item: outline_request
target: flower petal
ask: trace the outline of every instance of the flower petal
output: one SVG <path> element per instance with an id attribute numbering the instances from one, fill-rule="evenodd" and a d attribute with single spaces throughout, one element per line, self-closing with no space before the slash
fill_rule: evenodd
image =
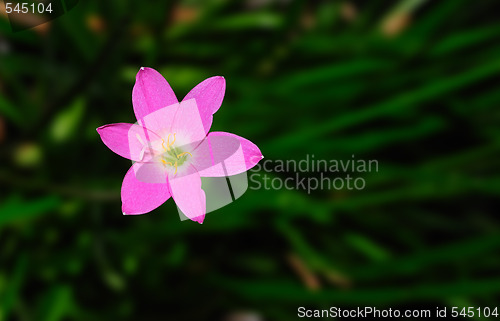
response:
<path id="1" fill-rule="evenodd" d="M 162 75 L 152 68 L 146 68 L 142 67 L 136 75 L 136 82 L 133 88 L 132 96 L 132 100 L 135 114 L 138 121 L 141 124 L 141 120 L 147 115 L 159 109 L 169 106 L 178 102 L 175 94 L 168 83 Z M 142 124 L 144 127 L 150 128 L 146 125 Z"/>
<path id="2" fill-rule="evenodd" d="M 244 138 L 230 133 L 222 132 L 211 132 L 207 137 L 194 152 L 195 158 L 192 163 L 198 170 L 201 177 L 215 177 L 230 176 L 242 173 L 254 167 L 263 157 L 261 151 L 255 144 Z"/>
<path id="3" fill-rule="evenodd" d="M 195 99 L 191 99 L 189 100 L 185 100 L 181 102 L 172 124 L 170 132 L 172 133 L 176 133 L 178 139 L 177 144 L 178 146 L 182 146 L 185 151 L 191 151 L 203 141 L 206 137 L 201 116 Z"/>
<path id="4" fill-rule="evenodd" d="M 133 167 L 135 175 L 136 180 L 144 183 L 155 184 L 161 184 L 166 183 L 167 179 L 167 172 L 162 164 L 158 162 L 153 160 L 152 162 L 142 163 Z"/>
<path id="5" fill-rule="evenodd" d="M 179 102 L 175 104 L 159 109 L 145 116 L 139 123 L 146 127 L 150 130 L 158 134 L 160 137 L 165 138 L 164 136 L 170 134 L 170 130 L 172 126 L 172 124 L 180 106 Z"/>
<path id="6" fill-rule="evenodd" d="M 151 131 L 141 126 L 135 124 L 121 123 L 116 123 L 99 127 L 97 130 L 104 144 L 114 152 L 123 157 L 136 161 L 148 161 L 148 156 L 152 155 L 151 148 L 148 143 L 153 140 L 160 139 L 158 135 Z"/>
<path id="7" fill-rule="evenodd" d="M 148 213 L 161 205 L 171 197 L 166 178 L 165 179 L 165 183 L 154 184 L 142 182 L 136 178 L 136 172 L 140 170 L 140 167 L 146 164 L 135 163 L 129 170 L 125 176 L 122 186 L 121 192 L 122 204 L 122 210 L 125 215 L 131 215 Z"/>
<path id="8" fill-rule="evenodd" d="M 170 192 L 176 204 L 186 217 L 201 224 L 202 224 L 206 213 L 206 198 L 205 193 L 201 188 L 201 177 L 193 166 L 190 166 L 189 172 L 182 175 L 175 175 L 169 176 L 168 183 L 170 188 Z"/>
<path id="9" fill-rule="evenodd" d="M 187 94 L 183 100 L 184 101 L 194 98 L 196 101 L 206 134 L 209 132 L 213 119 L 213 115 L 220 107 L 224 98 L 226 85 L 224 77 L 220 76 L 216 76 L 207 79 L 197 85 Z"/>

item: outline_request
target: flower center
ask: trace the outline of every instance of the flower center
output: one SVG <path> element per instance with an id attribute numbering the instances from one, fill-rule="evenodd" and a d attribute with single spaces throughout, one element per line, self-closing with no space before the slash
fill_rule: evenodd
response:
<path id="1" fill-rule="evenodd" d="M 184 164 L 188 158 L 188 155 L 192 157 L 192 153 L 184 151 L 178 147 L 174 147 L 173 145 L 176 139 L 176 133 L 172 134 L 169 134 L 167 138 L 167 143 L 163 139 L 162 146 L 164 150 L 163 153 L 160 157 L 161 162 L 166 166 L 172 167 L 176 168 L 174 174 L 176 174 L 178 167 Z M 170 142 L 170 137 L 173 137 L 172 142 Z M 166 147 L 165 144 L 166 143 Z"/>

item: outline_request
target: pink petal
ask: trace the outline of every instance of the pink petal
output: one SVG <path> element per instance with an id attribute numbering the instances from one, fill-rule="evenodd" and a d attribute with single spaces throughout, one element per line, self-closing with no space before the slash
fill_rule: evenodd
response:
<path id="1" fill-rule="evenodd" d="M 135 166 L 133 167 L 135 175 L 136 180 L 144 183 L 155 184 L 164 184 L 167 180 L 167 173 L 164 166 L 160 162 L 156 161 L 141 163 L 140 166 Z"/>
<path id="2" fill-rule="evenodd" d="M 179 102 L 174 104 L 160 109 L 159 109 L 145 116 L 142 120 L 138 121 L 138 122 L 152 131 L 156 133 L 163 138 L 166 135 L 171 134 L 170 130 L 175 117 L 180 106 Z"/>
<path id="3" fill-rule="evenodd" d="M 131 215 L 148 213 L 161 205 L 170 198 L 170 194 L 166 177 L 165 179 L 165 183 L 154 184 L 142 182 L 136 178 L 136 171 L 140 171 L 140 167 L 145 164 L 135 163 L 129 170 L 126 175 L 122 184 L 121 196 L 122 200 L 122 210 L 125 215 Z"/>
<path id="4" fill-rule="evenodd" d="M 191 151 L 203 141 L 206 137 L 201 116 L 195 99 L 181 101 L 170 130 L 171 133 L 176 133 L 176 135 L 179 139 L 177 145 L 184 146 L 186 151 Z"/>
<path id="5" fill-rule="evenodd" d="M 178 102 L 175 94 L 168 83 L 162 75 L 152 68 L 146 68 L 142 67 L 137 74 L 135 83 L 132 94 L 132 99 L 134 110 L 136 117 L 139 122 L 147 115 L 159 109 L 169 106 Z M 145 127 L 149 128 L 146 123 Z"/>
<path id="6" fill-rule="evenodd" d="M 213 115 L 220 107 L 224 98 L 226 85 L 224 77 L 220 76 L 216 76 L 207 79 L 200 83 L 187 94 L 183 100 L 184 101 L 194 98 L 197 104 L 203 124 L 206 135 L 209 131 L 213 120 Z"/>
<path id="7" fill-rule="evenodd" d="M 148 156 L 151 155 L 150 148 L 148 142 L 156 139 L 160 139 L 159 136 L 143 127 L 135 124 L 120 123 L 105 125 L 96 129 L 104 144 L 114 152 L 123 157 L 136 161 L 147 161 Z"/>
<path id="8" fill-rule="evenodd" d="M 239 136 L 230 133 L 222 132 L 211 132 L 207 137 L 194 152 L 195 157 L 193 165 L 197 168 L 201 177 L 216 177 L 229 176 L 239 174 L 248 170 L 255 166 L 263 157 L 259 148 L 254 144 L 248 140 Z"/>
<path id="9" fill-rule="evenodd" d="M 201 188 L 201 180 L 200 176 L 194 167 L 190 166 L 189 172 L 182 175 L 172 175 L 168 180 L 171 195 L 179 208 L 188 218 L 201 224 L 202 224 L 206 213 L 206 198 L 205 193 Z"/>

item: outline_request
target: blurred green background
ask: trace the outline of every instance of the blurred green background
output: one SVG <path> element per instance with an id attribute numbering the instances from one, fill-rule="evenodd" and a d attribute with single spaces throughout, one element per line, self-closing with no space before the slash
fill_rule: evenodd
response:
<path id="1" fill-rule="evenodd" d="M 150 1 L 87 0 L 53 21 L 22 32 L 12 32 L 6 14 L 0 14 L 0 320 L 226 320 L 235 321 L 296 320 L 298 306 L 313 308 L 372 306 L 381 308 L 495 306 L 500 296 L 500 244 L 498 212 L 500 139 L 500 41 L 499 2 L 493 1 L 440 0 L 366 1 Z M 212 129 L 235 133 L 256 142 L 267 159 L 300 160 L 308 154 L 323 159 L 378 159 L 380 172 L 362 174 L 367 185 L 365 190 L 324 190 L 308 194 L 303 191 L 250 189 L 241 199 L 207 216 L 204 225 L 181 220 L 172 199 L 149 215 L 122 216 L 119 188 L 130 163 L 107 149 L 94 129 L 113 122 L 135 122 L 130 98 L 137 70 L 142 66 L 154 67 L 164 75 L 180 99 L 204 78 L 220 74 L 227 79 L 227 92 L 221 109 L 215 114 Z"/>

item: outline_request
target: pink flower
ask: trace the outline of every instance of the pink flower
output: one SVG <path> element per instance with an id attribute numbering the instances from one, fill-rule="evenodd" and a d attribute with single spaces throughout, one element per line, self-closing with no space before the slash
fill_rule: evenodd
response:
<path id="1" fill-rule="evenodd" d="M 180 103 L 168 83 L 156 70 L 149 68 L 140 68 L 132 94 L 133 107 L 137 120 L 137 124 L 118 123 L 103 126 L 97 129 L 104 144 L 117 154 L 135 162 L 124 177 L 121 194 L 123 214 L 144 214 L 157 208 L 172 196 L 178 207 L 189 219 L 202 223 L 206 213 L 206 198 L 201 186 L 201 177 L 220 177 L 234 175 L 244 172 L 256 165 L 263 157 L 258 147 L 247 139 L 225 132 L 209 132 L 213 119 L 213 114 L 220 108 L 225 92 L 225 79 L 219 76 L 208 78 L 192 89 Z"/>

